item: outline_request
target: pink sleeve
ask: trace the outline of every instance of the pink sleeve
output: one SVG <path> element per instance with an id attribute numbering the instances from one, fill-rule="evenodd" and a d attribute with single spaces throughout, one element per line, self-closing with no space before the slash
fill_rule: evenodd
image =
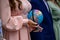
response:
<path id="1" fill-rule="evenodd" d="M 11 17 L 9 21 L 6 25 L 6 28 L 10 30 L 11 32 L 11 30 L 14 31 L 21 29 L 23 24 L 23 18 L 20 16 L 14 16 L 16 17 Z"/>

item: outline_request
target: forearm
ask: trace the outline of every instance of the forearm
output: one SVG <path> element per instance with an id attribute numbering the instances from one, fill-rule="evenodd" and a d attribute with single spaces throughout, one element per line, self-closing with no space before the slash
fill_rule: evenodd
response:
<path id="1" fill-rule="evenodd" d="M 23 23 L 28 23 L 29 19 L 23 19 Z"/>
<path id="2" fill-rule="evenodd" d="M 8 0 L 0 0 L 1 4 L 1 14 L 2 24 L 5 25 L 6 25 L 6 24 L 8 21 L 11 15 L 10 10 L 9 4 Z"/>

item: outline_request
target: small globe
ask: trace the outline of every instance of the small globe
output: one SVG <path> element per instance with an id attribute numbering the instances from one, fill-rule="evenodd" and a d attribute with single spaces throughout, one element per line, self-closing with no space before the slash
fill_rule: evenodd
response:
<path id="1" fill-rule="evenodd" d="M 41 11 L 37 10 L 31 10 L 28 14 L 27 16 L 29 20 L 30 19 L 34 21 L 39 24 L 42 23 L 43 19 L 43 15 Z"/>

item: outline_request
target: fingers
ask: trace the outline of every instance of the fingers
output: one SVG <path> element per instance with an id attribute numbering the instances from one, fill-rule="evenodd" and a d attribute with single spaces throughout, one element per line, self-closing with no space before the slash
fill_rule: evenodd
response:
<path id="1" fill-rule="evenodd" d="M 34 32 L 42 32 L 43 30 L 43 28 L 38 25 L 37 29 L 34 30 Z"/>
<path id="2" fill-rule="evenodd" d="M 43 30 L 43 28 L 39 26 L 38 27 L 39 32 L 42 32 Z"/>
<path id="3" fill-rule="evenodd" d="M 40 28 L 39 32 L 42 32 L 43 30 L 43 28 Z"/>
<path id="4" fill-rule="evenodd" d="M 43 28 L 39 26 L 36 22 L 34 22 L 31 20 L 30 19 L 28 23 L 29 27 L 35 28 L 36 30 L 33 31 L 35 32 L 42 32 Z M 36 29 L 36 28 L 37 28 L 38 29 Z"/>
<path id="5" fill-rule="evenodd" d="M 37 23 L 32 21 L 33 20 L 29 20 L 28 23 L 29 26 L 32 27 L 37 27 L 38 24 Z"/>
<path id="6" fill-rule="evenodd" d="M 30 19 L 28 23 L 30 23 L 34 25 L 37 24 L 37 23 L 31 20 Z"/>

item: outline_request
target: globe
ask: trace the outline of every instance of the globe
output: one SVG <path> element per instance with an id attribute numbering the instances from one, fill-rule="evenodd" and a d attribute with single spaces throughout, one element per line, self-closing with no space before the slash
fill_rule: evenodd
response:
<path id="1" fill-rule="evenodd" d="M 27 18 L 30 19 L 39 24 L 41 24 L 43 20 L 43 15 L 41 11 L 37 10 L 32 10 L 28 13 Z"/>

